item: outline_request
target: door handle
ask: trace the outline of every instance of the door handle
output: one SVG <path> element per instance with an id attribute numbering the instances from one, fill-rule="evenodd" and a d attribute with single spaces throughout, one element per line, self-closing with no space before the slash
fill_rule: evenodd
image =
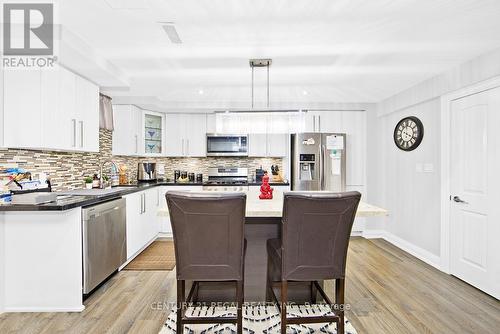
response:
<path id="1" fill-rule="evenodd" d="M 80 121 L 80 147 L 83 148 L 84 146 L 84 121 Z"/>
<path id="2" fill-rule="evenodd" d="M 469 203 L 459 198 L 461 197 L 458 196 L 454 196 L 453 199 L 453 201 L 458 203 L 469 204 Z"/>
<path id="3" fill-rule="evenodd" d="M 75 147 L 76 149 L 77 141 L 77 123 L 76 119 L 72 119 L 73 135 L 72 147 Z"/>

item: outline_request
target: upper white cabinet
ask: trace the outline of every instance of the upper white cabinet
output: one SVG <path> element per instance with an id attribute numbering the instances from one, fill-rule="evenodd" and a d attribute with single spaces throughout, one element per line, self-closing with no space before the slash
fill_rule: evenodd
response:
<path id="1" fill-rule="evenodd" d="M 3 139 L 4 147 L 98 152 L 99 148 L 99 90 L 98 86 L 66 69 L 61 67 L 56 67 L 52 69 L 8 70 L 4 72 Z"/>
<path id="2" fill-rule="evenodd" d="M 283 157 L 287 155 L 289 147 L 288 142 L 289 132 L 288 116 L 274 115 L 255 115 L 255 117 L 250 116 L 248 123 L 250 128 L 253 128 L 253 132 L 262 132 L 260 133 L 253 133 L 249 129 L 249 157 Z"/>
<path id="3" fill-rule="evenodd" d="M 141 116 L 141 129 L 138 137 L 140 142 L 139 153 L 148 156 L 161 156 L 165 151 L 165 114 L 149 111 L 142 111 Z"/>
<path id="4" fill-rule="evenodd" d="M 41 72 L 36 70 L 14 70 L 8 69 L 4 71 L 4 94 L 3 141 L 5 147 L 20 148 L 40 148 L 42 141 L 42 131 L 41 122 L 43 118 L 41 111 Z M 54 133 L 59 126 L 57 123 L 52 125 Z"/>
<path id="5" fill-rule="evenodd" d="M 204 114 L 166 114 L 166 146 L 165 155 L 169 157 L 202 157 L 206 156 L 206 144 L 207 122 L 207 116 Z"/>
<path id="6" fill-rule="evenodd" d="M 139 133 L 141 110 L 135 106 L 131 105 L 113 105 L 113 115 L 114 127 L 112 143 L 112 151 L 113 155 L 139 155 Z"/>
<path id="7" fill-rule="evenodd" d="M 113 105 L 114 127 L 112 145 L 112 153 L 115 155 L 140 156 L 160 156 L 165 153 L 165 114 L 143 110 L 133 105 Z"/>

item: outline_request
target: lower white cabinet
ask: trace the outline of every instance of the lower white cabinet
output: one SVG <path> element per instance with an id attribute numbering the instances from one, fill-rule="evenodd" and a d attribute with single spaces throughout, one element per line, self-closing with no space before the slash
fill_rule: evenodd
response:
<path id="1" fill-rule="evenodd" d="M 157 220 L 157 215 L 159 206 L 158 187 L 155 187 L 147 190 L 123 196 L 126 200 L 126 211 L 127 243 L 127 259 L 131 258 L 154 238 L 156 237 L 159 231 Z"/>

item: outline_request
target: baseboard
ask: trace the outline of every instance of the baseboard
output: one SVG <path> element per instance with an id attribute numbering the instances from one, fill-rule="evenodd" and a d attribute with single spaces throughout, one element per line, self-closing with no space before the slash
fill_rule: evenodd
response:
<path id="1" fill-rule="evenodd" d="M 404 251 L 414 256 L 424 262 L 434 267 L 439 270 L 441 270 L 441 261 L 440 257 L 409 242 L 389 232 L 381 230 L 369 230 L 363 232 L 363 238 L 370 239 L 379 238 L 383 239 Z"/>
<path id="2" fill-rule="evenodd" d="M 173 238 L 173 236 L 172 232 L 159 232 L 158 236 L 156 237 L 161 238 Z"/>
<path id="3" fill-rule="evenodd" d="M 79 306 L 71 307 L 67 308 L 49 307 L 7 307 L 2 311 L 5 312 L 31 312 L 29 313 L 38 312 L 82 312 L 85 308 L 84 304 Z"/>
<path id="4" fill-rule="evenodd" d="M 385 235 L 386 232 L 383 230 L 365 230 L 364 232 L 363 230 L 362 236 L 367 239 L 381 238 L 383 239 Z"/>

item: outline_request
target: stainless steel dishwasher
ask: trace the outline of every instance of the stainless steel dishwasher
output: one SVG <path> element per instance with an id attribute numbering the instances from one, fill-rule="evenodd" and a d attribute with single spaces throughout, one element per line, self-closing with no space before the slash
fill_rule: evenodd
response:
<path id="1" fill-rule="evenodd" d="M 126 260 L 126 204 L 125 199 L 122 198 L 114 200 L 88 207 L 82 209 L 83 253 L 83 293 L 88 294 L 97 286 L 120 267 Z"/>

